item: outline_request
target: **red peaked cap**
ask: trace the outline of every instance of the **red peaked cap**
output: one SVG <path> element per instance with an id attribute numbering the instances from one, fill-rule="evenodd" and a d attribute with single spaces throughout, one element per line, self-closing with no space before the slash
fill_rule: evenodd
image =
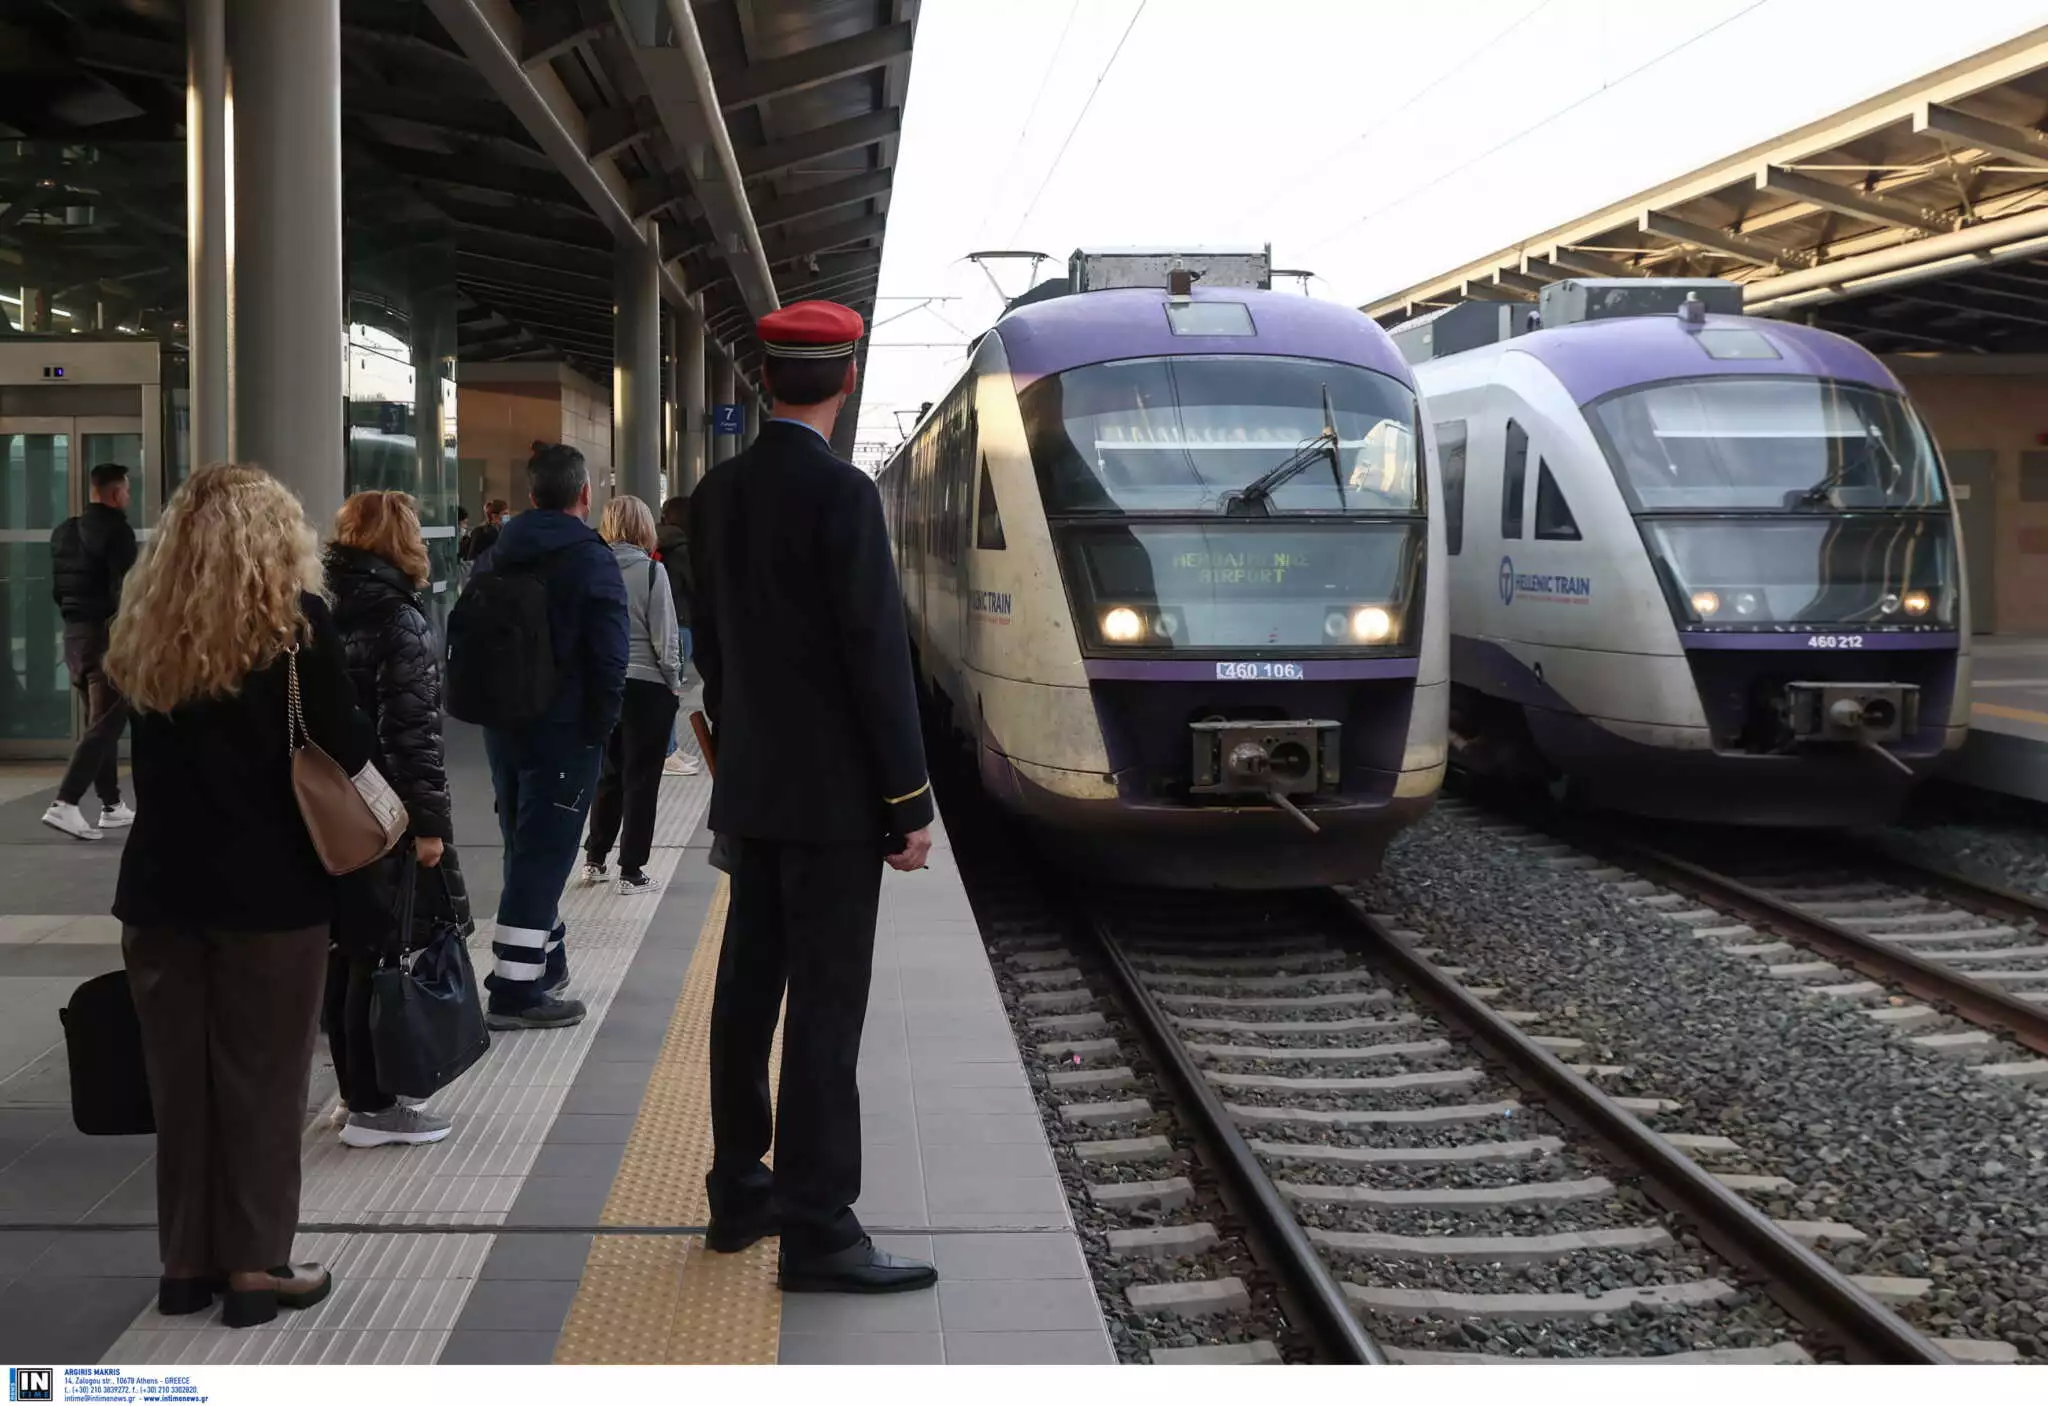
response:
<path id="1" fill-rule="evenodd" d="M 767 355 L 782 358 L 807 359 L 829 359 L 851 355 L 866 326 L 861 316 L 850 308 L 828 301 L 811 300 L 790 304 L 760 318 L 756 329 Z"/>

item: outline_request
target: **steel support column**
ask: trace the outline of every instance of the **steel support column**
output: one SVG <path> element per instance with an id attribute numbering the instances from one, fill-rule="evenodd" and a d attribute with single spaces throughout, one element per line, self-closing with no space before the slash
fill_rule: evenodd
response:
<path id="1" fill-rule="evenodd" d="M 679 461 L 677 494 L 688 494 L 703 477 L 708 466 L 708 445 L 706 434 L 707 345 L 704 321 L 698 308 L 692 304 L 676 310 L 679 346 L 678 379 L 680 390 L 677 411 L 680 433 L 681 456 Z"/>
<path id="2" fill-rule="evenodd" d="M 720 405 L 735 404 L 738 399 L 738 386 L 735 365 L 722 348 L 716 371 L 716 403 Z M 716 465 L 733 456 L 741 446 L 739 436 L 715 434 L 713 438 L 712 465 Z"/>
<path id="3" fill-rule="evenodd" d="M 234 375 L 237 454 L 269 470 L 298 493 L 314 523 L 325 525 L 345 494 L 345 324 L 341 227 L 340 0 L 229 0 L 229 47 L 234 99 Z"/>
<path id="4" fill-rule="evenodd" d="M 640 241 L 619 243 L 615 252 L 613 439 L 618 492 L 635 495 L 658 509 L 661 467 L 661 417 L 660 272 L 656 232 L 649 226 Z"/>
<path id="5" fill-rule="evenodd" d="M 232 100 L 228 70 L 226 0 L 189 0 L 187 7 L 187 221 L 189 377 L 189 463 L 195 467 L 235 458 L 234 343 L 232 281 L 234 272 Z"/>

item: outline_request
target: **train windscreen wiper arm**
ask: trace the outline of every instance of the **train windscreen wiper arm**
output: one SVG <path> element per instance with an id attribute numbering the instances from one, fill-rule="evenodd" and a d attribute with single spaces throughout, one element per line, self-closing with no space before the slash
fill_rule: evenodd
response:
<path id="1" fill-rule="evenodd" d="M 1325 421 L 1324 428 L 1289 457 L 1246 486 L 1236 497 L 1237 505 L 1246 506 L 1256 503 L 1263 508 L 1274 491 L 1320 457 L 1327 454 L 1341 505 L 1345 498 L 1340 457 L 1340 443 L 1329 392 L 1326 385 L 1321 389 Z"/>

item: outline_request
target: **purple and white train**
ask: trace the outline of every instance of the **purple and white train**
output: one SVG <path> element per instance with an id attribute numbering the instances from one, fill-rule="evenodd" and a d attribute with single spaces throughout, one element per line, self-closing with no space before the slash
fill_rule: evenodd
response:
<path id="1" fill-rule="evenodd" d="M 1585 280 L 1545 288 L 1534 320 L 1526 304 L 1462 304 L 1393 331 L 1414 366 L 1439 457 L 1452 623 L 1451 752 L 1463 766 L 1573 791 L 1590 804 L 1663 818 L 1826 826 L 1880 822 L 1964 740 L 1969 713 L 1969 621 L 1959 534 L 1937 447 L 1896 380 L 1871 354 L 1840 336 L 1793 324 L 1740 317 L 1740 288 L 1715 280 Z"/>
<path id="2" fill-rule="evenodd" d="M 966 369 L 880 473 L 921 678 L 942 721 L 972 749 L 985 788 L 1067 865 L 1117 880 L 1182 887 L 1267 888 L 1329 883 L 1372 873 L 1390 837 L 1431 805 L 1444 774 L 1448 643 L 1434 465 L 1409 369 L 1383 330 L 1352 308 L 1271 291 L 1266 255 L 1187 250 L 1179 254 L 1077 252 L 1068 275 L 1024 296 L 975 344 Z"/>

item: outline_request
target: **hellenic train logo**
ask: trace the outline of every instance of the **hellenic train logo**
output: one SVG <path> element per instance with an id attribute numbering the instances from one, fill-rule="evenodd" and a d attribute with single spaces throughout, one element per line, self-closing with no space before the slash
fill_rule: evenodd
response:
<path id="1" fill-rule="evenodd" d="M 1499 578 L 1499 592 L 1504 605 L 1511 605 L 1515 595 L 1516 581 L 1511 557 L 1504 556 L 1500 565 Z"/>

